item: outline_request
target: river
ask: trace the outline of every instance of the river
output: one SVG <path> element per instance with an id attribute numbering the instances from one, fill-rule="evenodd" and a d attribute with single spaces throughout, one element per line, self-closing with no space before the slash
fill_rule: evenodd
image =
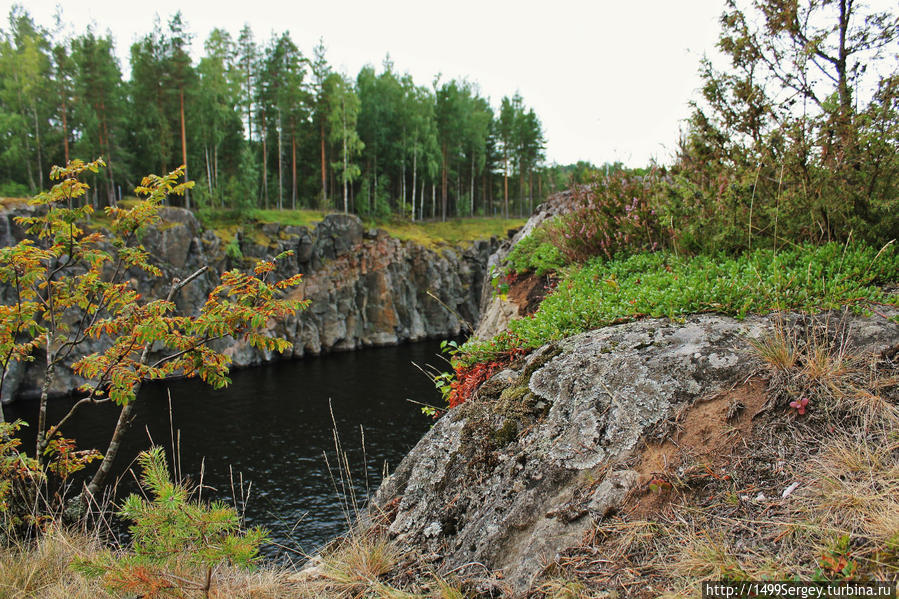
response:
<path id="1" fill-rule="evenodd" d="M 260 525 L 270 529 L 272 541 L 262 552 L 280 561 L 298 560 L 347 528 L 347 507 L 353 508 L 335 450 L 334 423 L 349 465 L 349 472 L 358 505 L 376 489 L 385 467 L 392 470 L 432 423 L 409 399 L 437 405 L 441 401 L 432 384 L 412 363 L 441 365 L 438 342 L 425 342 L 399 346 L 330 354 L 316 358 L 283 362 L 232 372 L 232 385 L 218 392 L 195 380 L 155 383 L 142 389 L 133 426 L 120 452 L 116 468 L 121 481 L 117 493 L 119 499 L 137 488 L 128 469 L 136 455 L 152 441 L 165 447 L 171 464 L 174 444 L 182 476 L 198 482 L 203 471 L 204 497 L 236 502 L 248 526 Z M 79 448 L 94 447 L 104 449 L 118 413 L 114 406 L 87 406 L 62 432 L 77 440 Z M 7 418 L 36 422 L 36 402 L 20 402 L 6 407 Z M 64 400 L 51 401 L 49 422 L 56 422 L 69 404 Z M 250 499 L 242 501 L 248 490 Z"/>

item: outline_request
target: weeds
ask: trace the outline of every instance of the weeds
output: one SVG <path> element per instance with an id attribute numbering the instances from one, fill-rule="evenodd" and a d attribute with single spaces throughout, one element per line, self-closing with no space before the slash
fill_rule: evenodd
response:
<path id="1" fill-rule="evenodd" d="M 0 549 L 0 599 L 40 598 L 45 599 L 105 599 L 113 596 L 106 591 L 100 581 L 86 578 L 71 572 L 68 568 L 74 559 L 87 557 L 102 551 L 102 546 L 97 537 L 56 528 L 48 531 L 34 542 L 15 542 Z"/>

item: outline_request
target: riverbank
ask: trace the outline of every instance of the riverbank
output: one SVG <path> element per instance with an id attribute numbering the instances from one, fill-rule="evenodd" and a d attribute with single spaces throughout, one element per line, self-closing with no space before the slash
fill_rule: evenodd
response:
<path id="1" fill-rule="evenodd" d="M 258 260 L 293 252 L 278 262 L 275 274 L 281 279 L 302 273 L 303 282 L 293 295 L 310 300 L 309 308 L 296 315 L 267 325 L 265 332 L 288 340 L 291 348 L 280 354 L 251 347 L 245 340 L 229 338 L 216 342 L 215 348 L 226 353 L 234 366 L 241 367 L 329 352 L 456 336 L 477 320 L 489 256 L 498 241 L 496 237 L 484 237 L 518 223 L 493 219 L 473 220 L 451 235 L 445 233 L 450 224 L 438 223 L 393 225 L 398 237 L 383 229 L 369 228 L 356 216 L 331 213 L 314 215 L 286 213 L 286 220 L 307 223 L 303 225 L 266 222 L 274 216 L 263 212 L 259 219 L 246 222 L 228 222 L 210 217 L 205 227 L 190 210 L 168 207 L 161 210 L 162 223 L 145 231 L 142 242 L 163 276 L 152 278 L 135 270 L 131 280 L 136 291 L 146 298 L 164 297 L 173 278 L 184 279 L 205 266 L 209 269 L 180 291 L 174 300 L 179 312 L 195 315 L 227 269 L 250 269 Z M 39 393 L 42 367 L 39 360 L 27 365 L 14 362 L 3 387 L 3 401 Z M 70 366 L 82 354 L 102 349 L 104 339 L 88 339 L 83 350 L 58 367 L 49 394 L 62 396 L 85 382 Z M 14 203 L 0 212 L 0 247 L 10 245 L 25 237 L 14 218 L 32 212 L 29 207 Z M 10 303 L 12 289 L 0 291 L 0 301 Z M 104 219 L 99 217 L 94 226 L 104 227 Z"/>

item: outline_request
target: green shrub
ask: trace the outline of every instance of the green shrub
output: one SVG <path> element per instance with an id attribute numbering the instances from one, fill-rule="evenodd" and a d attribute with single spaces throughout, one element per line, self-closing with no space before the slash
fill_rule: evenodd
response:
<path id="1" fill-rule="evenodd" d="M 750 313 L 763 314 L 779 310 L 821 311 L 850 304 L 862 310 L 868 301 L 899 304 L 899 297 L 887 294 L 880 286 L 886 283 L 899 281 L 899 253 L 893 243 L 879 251 L 863 244 L 845 245 L 831 243 L 821 246 L 806 245 L 778 252 L 762 248 L 738 257 L 716 256 L 683 257 L 669 252 L 644 253 L 609 261 L 597 258 L 581 266 L 567 267 L 554 293 L 546 298 L 533 316 L 510 322 L 509 333 L 487 342 L 468 342 L 462 346 L 459 356 L 465 364 L 485 361 L 514 347 L 536 348 L 548 342 L 618 322 L 641 317 L 679 317 L 690 313 L 713 312 L 741 318 Z"/>
<path id="2" fill-rule="evenodd" d="M 138 461 L 143 471 L 140 480 L 142 489 L 153 497 L 148 499 L 136 494 L 130 495 L 121 506 L 120 515 L 135 522 L 130 528 L 133 537 L 131 553 L 123 555 L 104 554 L 92 560 L 77 562 L 75 568 L 86 575 L 103 578 L 110 590 L 147 595 L 165 589 L 177 595 L 183 590 L 201 590 L 208 596 L 213 583 L 213 573 L 218 566 L 225 564 L 250 568 L 259 558 L 259 546 L 266 541 L 267 531 L 256 527 L 242 532 L 240 518 L 235 509 L 221 502 L 206 505 L 192 498 L 193 492 L 183 485 L 171 482 L 162 447 L 155 447 L 139 455 Z"/>
<path id="3" fill-rule="evenodd" d="M 539 228 L 516 244 L 507 258 L 507 263 L 510 269 L 516 273 L 533 272 L 539 277 L 549 272 L 555 272 L 565 266 L 568 262 L 556 246 L 545 240 L 545 232 Z"/>
<path id="4" fill-rule="evenodd" d="M 10 181 L 0 183 L 0 197 L 22 198 L 31 196 L 28 187 L 22 184 Z"/>

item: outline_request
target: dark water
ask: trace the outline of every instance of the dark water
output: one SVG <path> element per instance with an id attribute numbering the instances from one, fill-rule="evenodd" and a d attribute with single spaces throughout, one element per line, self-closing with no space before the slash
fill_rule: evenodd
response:
<path id="1" fill-rule="evenodd" d="M 409 399 L 436 405 L 440 400 L 430 381 L 411 364 L 439 364 L 437 342 L 427 342 L 395 347 L 334 354 L 311 359 L 278 363 L 232 373 L 232 385 L 218 392 L 197 381 L 180 381 L 147 386 L 141 393 L 135 421 L 117 460 L 117 471 L 122 479 L 118 492 L 120 498 L 136 488 L 127 468 L 139 451 L 149 446 L 148 432 L 155 443 L 166 447 L 171 465 L 173 429 L 176 447 L 180 443 L 181 473 L 198 482 L 205 461 L 203 482 L 215 490 L 204 489 L 204 496 L 232 502 L 235 494 L 248 524 L 268 527 L 276 544 L 264 548 L 268 556 L 294 557 L 310 551 L 347 528 L 345 504 L 338 491 L 342 486 L 334 442 L 332 415 L 349 463 L 354 489 L 360 502 L 378 486 L 385 463 L 392 470 L 432 424 Z M 88 405 L 62 433 L 77 440 L 79 448 L 105 448 L 118 412 L 114 407 Z M 6 407 L 8 417 L 35 422 L 36 403 L 19 403 Z M 49 422 L 56 422 L 70 403 L 66 401 L 51 402 Z M 240 476 L 245 490 L 252 483 L 249 501 L 241 505 Z M 170 424 L 168 393 L 171 397 L 173 428 Z"/>

